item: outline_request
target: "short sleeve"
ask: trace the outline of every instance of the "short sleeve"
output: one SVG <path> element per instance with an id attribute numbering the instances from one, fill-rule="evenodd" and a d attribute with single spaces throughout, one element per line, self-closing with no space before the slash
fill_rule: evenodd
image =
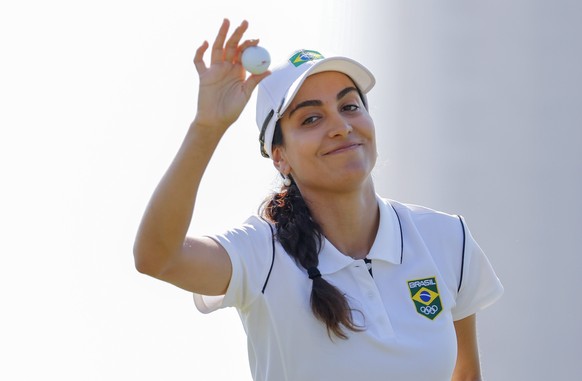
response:
<path id="1" fill-rule="evenodd" d="M 223 247 L 228 254 L 232 264 L 232 275 L 225 295 L 219 296 L 209 296 L 197 294 L 193 294 L 194 301 L 198 310 L 203 313 L 209 313 L 221 308 L 232 307 L 243 309 L 250 305 L 261 292 L 262 280 L 266 279 L 269 271 L 272 258 L 272 234 L 268 223 L 256 216 L 252 216 L 243 225 L 220 235 L 208 236 Z"/>
<path id="2" fill-rule="evenodd" d="M 472 236 L 463 219 L 463 225 L 465 236 L 465 243 L 463 259 L 462 275 L 460 287 L 456 300 L 456 305 L 452 311 L 454 321 L 459 320 L 481 311 L 492 304 L 500 298 L 504 290 L 501 283 L 484 253 Z"/>

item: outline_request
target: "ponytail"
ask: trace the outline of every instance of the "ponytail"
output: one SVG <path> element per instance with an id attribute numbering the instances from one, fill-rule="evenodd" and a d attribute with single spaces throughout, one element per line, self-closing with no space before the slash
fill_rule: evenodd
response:
<path id="1" fill-rule="evenodd" d="M 307 270 L 308 276 L 312 281 L 312 288 L 310 300 L 312 312 L 316 318 L 325 324 L 330 338 L 334 335 L 342 339 L 348 339 L 343 327 L 356 332 L 363 330 L 353 322 L 352 311 L 344 294 L 337 288 L 325 280 L 321 275 L 317 267 L 319 263 L 318 257 L 323 241 L 323 236 L 320 227 L 312 218 L 309 210 L 296 184 L 293 180 L 290 186 L 283 186 L 280 192 L 274 194 L 271 198 L 266 200 L 262 207 L 262 213 L 263 217 L 275 223 L 277 238 L 287 253 L 299 264 Z"/>

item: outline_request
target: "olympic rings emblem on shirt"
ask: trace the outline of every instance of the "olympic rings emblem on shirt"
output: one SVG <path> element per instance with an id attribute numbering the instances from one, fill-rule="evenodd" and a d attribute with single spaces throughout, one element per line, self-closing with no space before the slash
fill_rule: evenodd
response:
<path id="1" fill-rule="evenodd" d="M 432 306 L 423 306 L 418 310 L 424 314 L 428 315 L 432 315 L 436 314 L 439 310 L 438 306 L 434 305 L 430 305 Z"/>

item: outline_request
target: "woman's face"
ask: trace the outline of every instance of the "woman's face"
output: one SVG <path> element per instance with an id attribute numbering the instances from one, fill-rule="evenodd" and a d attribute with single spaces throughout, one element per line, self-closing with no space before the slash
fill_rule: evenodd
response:
<path id="1" fill-rule="evenodd" d="M 374 125 L 352 80 L 342 72 L 321 72 L 307 78 L 280 120 L 280 124 L 283 136 L 283 145 L 273 148 L 273 162 L 280 172 L 286 175 L 291 174 L 302 191 L 310 189 L 344 190 L 361 186 L 367 180 L 375 164 L 377 156 Z"/>

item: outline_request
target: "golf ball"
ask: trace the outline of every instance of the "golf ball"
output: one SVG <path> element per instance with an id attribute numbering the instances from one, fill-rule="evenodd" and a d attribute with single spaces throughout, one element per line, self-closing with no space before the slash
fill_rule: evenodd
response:
<path id="1" fill-rule="evenodd" d="M 270 56 L 268 52 L 265 48 L 258 46 L 252 46 L 245 49 L 242 53 L 241 59 L 244 69 L 253 74 L 261 74 L 265 72 L 268 68 L 271 61 Z"/>

